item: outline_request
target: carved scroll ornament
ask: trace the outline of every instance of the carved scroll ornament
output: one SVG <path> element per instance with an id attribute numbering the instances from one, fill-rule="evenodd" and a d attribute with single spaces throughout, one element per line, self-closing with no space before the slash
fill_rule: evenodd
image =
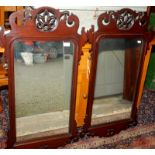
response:
<path id="1" fill-rule="evenodd" d="M 146 30 L 147 23 L 148 21 L 146 13 L 142 12 L 137 12 L 130 9 L 125 9 L 127 8 L 116 11 L 108 11 L 100 15 L 98 19 L 98 25 L 100 30 L 115 30 L 128 31 L 134 29 L 138 29 L 138 31 Z"/>
<path id="2" fill-rule="evenodd" d="M 52 32 L 54 31 L 66 32 L 67 28 L 68 30 L 72 30 L 76 33 L 79 27 L 79 20 L 77 16 L 67 11 L 60 12 L 58 9 L 56 9 L 49 7 L 40 7 L 42 8 L 34 9 L 28 9 L 16 12 L 12 14 L 9 20 L 11 25 L 12 30 L 19 30 L 23 29 L 24 31 L 28 26 L 30 30 L 31 29 L 44 32 Z M 20 25 L 16 23 L 18 22 L 15 21 L 19 21 Z M 63 28 L 63 31 L 62 30 Z"/>

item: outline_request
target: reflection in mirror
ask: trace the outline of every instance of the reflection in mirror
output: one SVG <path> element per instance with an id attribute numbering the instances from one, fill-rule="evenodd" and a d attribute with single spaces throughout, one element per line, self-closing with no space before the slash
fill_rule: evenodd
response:
<path id="1" fill-rule="evenodd" d="M 132 105 L 133 103 L 138 73 L 138 69 L 140 64 L 141 52 L 142 54 L 143 41 L 140 39 L 122 39 L 116 38 L 118 39 L 101 39 L 99 43 L 99 47 L 96 79 L 94 97 L 93 107 L 92 114 L 92 119 L 91 124 L 94 125 L 111 122 L 124 119 L 130 118 L 131 114 Z"/>
<path id="2" fill-rule="evenodd" d="M 17 141 L 26 140 L 34 138 L 65 133 L 69 133 L 69 123 L 70 103 L 71 93 L 72 73 L 73 63 L 74 49 L 74 45 L 72 42 L 58 41 L 30 41 L 14 41 L 14 63 L 15 85 L 15 96 L 16 118 L 16 131 Z"/>

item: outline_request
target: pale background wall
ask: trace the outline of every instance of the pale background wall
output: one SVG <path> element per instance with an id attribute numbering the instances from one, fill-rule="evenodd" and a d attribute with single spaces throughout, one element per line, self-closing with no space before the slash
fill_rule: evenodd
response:
<path id="1" fill-rule="evenodd" d="M 117 94 L 121 94 L 123 91 L 124 70 L 124 59 L 125 51 L 123 50 L 114 50 L 112 51 L 103 51 L 99 53 L 97 68 L 96 80 L 95 89 L 95 97 L 100 97 Z M 119 62 L 118 60 L 119 58 Z"/>

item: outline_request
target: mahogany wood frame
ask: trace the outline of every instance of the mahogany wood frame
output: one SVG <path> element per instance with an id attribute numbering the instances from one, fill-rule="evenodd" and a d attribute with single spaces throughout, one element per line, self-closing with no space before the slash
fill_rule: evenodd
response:
<path id="1" fill-rule="evenodd" d="M 9 89 L 9 107 L 10 123 L 10 127 L 8 135 L 8 148 L 56 148 L 60 146 L 64 145 L 70 142 L 72 138 L 77 134 L 76 128 L 75 113 L 76 94 L 77 80 L 77 76 L 78 62 L 80 58 L 81 52 L 81 48 L 85 43 L 87 41 L 86 36 L 84 29 L 82 29 L 82 36 L 77 33 L 79 26 L 79 20 L 77 16 L 73 14 L 71 14 L 67 11 L 61 12 L 56 9 L 48 7 L 42 7 L 34 10 L 22 10 L 14 13 L 10 15 L 9 21 L 11 25 L 11 31 L 8 35 L 4 35 L 4 28 L 0 34 L 1 40 L 1 44 L 6 50 L 6 59 L 8 63 Z M 38 40 L 43 41 L 56 41 L 67 40 L 71 41 L 75 44 L 74 57 L 73 66 L 72 81 L 71 96 L 70 111 L 69 134 L 63 134 L 45 137 L 29 140 L 21 142 L 16 142 L 16 131 L 15 108 L 15 94 L 14 71 L 14 59 L 13 42 L 16 40 L 25 40 L 34 41 Z M 37 18 L 44 18 L 44 15 L 47 15 L 51 21 L 44 23 L 39 23 L 41 21 Z M 17 25 L 16 21 L 20 21 L 20 25 Z M 36 21 L 40 24 L 37 25 Z M 50 19 L 50 15 L 52 18 Z"/>
<path id="2" fill-rule="evenodd" d="M 148 44 L 152 37 L 147 31 L 147 26 L 149 19 L 149 17 L 145 11 L 145 13 L 137 12 L 127 8 L 117 11 L 112 11 L 106 12 L 100 15 L 98 19 L 98 29 L 95 33 L 92 26 L 92 28 L 89 32 L 89 42 L 91 42 L 93 47 L 92 48 L 92 56 L 91 60 L 92 60 L 90 75 L 89 87 L 88 94 L 88 99 L 86 116 L 85 121 L 85 125 L 83 126 L 83 130 L 91 135 L 106 136 L 111 136 L 119 132 L 123 129 L 127 129 L 129 127 L 137 124 L 137 111 L 138 99 L 140 88 L 140 80 L 142 77 L 142 71 L 144 63 L 146 53 L 148 46 Z M 93 105 L 94 95 L 96 77 L 97 63 L 98 59 L 99 41 L 104 38 L 126 38 L 124 39 L 129 38 L 129 39 L 133 38 L 142 39 L 144 42 L 143 50 L 142 52 L 140 65 L 137 82 L 136 86 L 135 95 L 132 107 L 131 117 L 128 119 L 120 120 L 109 123 L 105 123 L 97 125 L 92 126 L 91 123 L 92 109 Z M 130 15 L 132 16 L 131 22 L 129 26 L 124 17 Z"/>
<path id="3" fill-rule="evenodd" d="M 146 31 L 147 27 L 148 17 L 146 13 L 138 13 L 130 9 L 123 9 L 117 12 L 112 11 L 101 14 L 98 19 L 98 29 L 95 33 L 93 27 L 86 33 L 83 27 L 81 36 L 77 33 L 79 26 L 79 21 L 78 17 L 66 11 L 62 12 L 53 8 L 47 7 L 43 7 L 38 9 L 33 10 L 19 11 L 12 14 L 10 18 L 11 29 L 12 29 L 9 35 L 4 35 L 4 28 L 0 32 L 0 45 L 5 48 L 6 57 L 9 67 L 9 103 L 10 125 L 10 129 L 8 135 L 8 148 L 56 148 L 60 146 L 64 145 L 68 143 L 74 138 L 82 136 L 91 134 L 102 136 L 110 136 L 114 134 L 119 132 L 120 130 L 128 128 L 128 127 L 136 124 L 136 120 L 137 108 L 139 92 L 140 84 L 140 80 L 142 76 L 142 69 L 144 64 L 145 56 L 148 47 L 148 43 L 151 39 L 152 36 Z M 40 40 L 44 41 L 51 40 L 55 41 L 62 40 L 68 40 L 73 41 L 76 47 L 74 53 L 75 51 L 73 66 L 72 89 L 70 113 L 69 134 L 63 134 L 54 136 L 44 137 L 16 143 L 16 133 L 15 126 L 16 128 L 15 115 L 15 95 L 14 88 L 15 90 L 14 79 L 14 59 L 13 48 L 12 43 L 16 40 L 24 40 L 27 39 L 31 41 Z M 93 102 L 96 75 L 96 71 L 98 52 L 98 47 L 100 39 L 105 38 L 134 38 L 138 38 L 143 39 L 145 43 L 142 54 L 141 63 L 139 71 L 136 90 L 132 112 L 131 118 L 119 121 L 113 122 L 109 124 L 102 124 L 94 126 L 91 126 L 91 118 Z M 75 119 L 75 109 L 77 85 L 78 65 L 80 58 L 82 54 L 82 46 L 87 42 L 92 43 L 91 56 L 91 60 L 92 60 L 90 76 L 88 95 L 88 99 L 87 108 L 84 126 L 78 130 L 77 125 Z M 49 23 L 37 27 L 36 22 L 43 11 L 46 15 L 49 11 L 54 17 L 55 21 L 53 24 Z M 131 16 L 129 24 L 124 21 L 123 27 L 120 19 L 123 19 L 124 13 Z M 16 21 L 20 21 L 18 26 Z M 103 19 L 105 24 L 103 24 Z"/>

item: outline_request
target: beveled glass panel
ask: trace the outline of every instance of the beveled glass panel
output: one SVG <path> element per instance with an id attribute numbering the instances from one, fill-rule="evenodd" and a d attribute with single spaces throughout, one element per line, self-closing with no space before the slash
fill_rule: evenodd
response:
<path id="1" fill-rule="evenodd" d="M 101 39 L 99 43 L 98 59 L 96 77 L 95 88 L 93 106 L 92 115 L 92 119 L 91 124 L 94 125 L 113 122 L 116 121 L 130 118 L 134 97 L 137 81 L 142 50 L 143 45 L 143 41 L 140 39 L 126 39 L 119 38 L 115 39 Z"/>
<path id="2" fill-rule="evenodd" d="M 69 126 L 70 104 L 71 94 L 72 74 L 73 66 L 74 48 L 74 44 L 70 41 L 30 41 L 27 40 L 23 41 L 14 41 L 14 64 L 15 86 L 15 98 L 16 120 L 16 131 L 17 141 L 25 140 L 35 138 L 65 133 L 69 133 Z"/>

